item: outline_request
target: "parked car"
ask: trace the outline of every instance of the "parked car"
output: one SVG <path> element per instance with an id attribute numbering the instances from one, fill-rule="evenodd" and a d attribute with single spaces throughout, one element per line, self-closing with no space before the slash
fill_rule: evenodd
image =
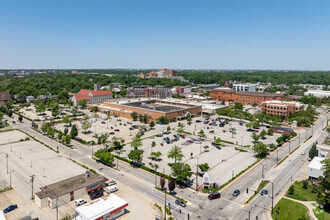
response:
<path id="1" fill-rule="evenodd" d="M 88 202 L 84 199 L 78 199 L 76 200 L 75 201 L 75 205 L 78 206 L 79 206 Z"/>
<path id="2" fill-rule="evenodd" d="M 118 191 L 118 188 L 115 186 L 111 186 L 107 188 L 106 191 L 108 194 Z"/>
<path id="3" fill-rule="evenodd" d="M 90 194 L 90 199 L 93 200 L 99 198 L 103 196 L 103 191 L 99 190 L 98 191 L 94 191 L 94 192 Z"/>
<path id="4" fill-rule="evenodd" d="M 130 127 L 129 130 L 134 130 L 134 128 Z"/>
<path id="5" fill-rule="evenodd" d="M 110 135 L 114 135 L 116 133 L 114 132 L 109 132 Z"/>
<path id="6" fill-rule="evenodd" d="M 164 132 L 163 133 L 163 134 L 167 134 L 171 133 L 166 131 Z"/>
<path id="7" fill-rule="evenodd" d="M 121 131 L 118 129 L 113 130 L 116 132 L 117 132 Z"/>
<path id="8" fill-rule="evenodd" d="M 138 127 L 138 125 L 133 125 L 132 127 L 135 129 L 139 128 Z"/>
<path id="9" fill-rule="evenodd" d="M 259 130 L 253 130 L 253 132 L 259 132 Z"/>
<path id="10" fill-rule="evenodd" d="M 208 195 L 208 199 L 211 200 L 216 199 L 221 197 L 220 193 L 219 192 L 215 192 L 213 193 L 212 193 Z"/>
<path id="11" fill-rule="evenodd" d="M 263 196 L 268 194 L 268 190 L 267 189 L 263 189 L 261 192 L 262 197 Z"/>
<path id="12" fill-rule="evenodd" d="M 218 145 L 215 147 L 220 150 L 221 150 L 221 147 Z"/>
<path id="13" fill-rule="evenodd" d="M 303 151 L 302 150 L 301 155 L 305 155 L 305 152 Z"/>
<path id="14" fill-rule="evenodd" d="M 249 132 L 253 132 L 254 130 L 250 128 L 248 128 L 247 131 Z"/>
<path id="15" fill-rule="evenodd" d="M 5 214 L 6 213 L 7 213 L 14 210 L 18 208 L 17 204 L 13 204 L 15 205 L 11 205 L 7 207 L 7 208 L 3 210 Z"/>
<path id="16" fill-rule="evenodd" d="M 155 136 L 160 137 L 164 136 L 162 135 L 164 134 L 158 134 Z"/>
<path id="17" fill-rule="evenodd" d="M 233 193 L 234 198 L 235 197 L 239 195 L 240 194 L 240 190 L 236 189 Z"/>
<path id="18" fill-rule="evenodd" d="M 196 124 L 197 123 L 203 122 L 200 120 L 196 120 Z"/>
<path id="19" fill-rule="evenodd" d="M 105 183 L 106 186 L 111 186 L 116 184 L 116 181 L 114 180 L 110 180 L 110 181 Z"/>
<path id="20" fill-rule="evenodd" d="M 164 146 L 163 143 L 160 143 L 161 146 Z"/>
<path id="21" fill-rule="evenodd" d="M 178 199 L 174 202 L 177 204 L 183 207 L 186 207 L 186 203 L 181 200 Z"/>
<path id="22" fill-rule="evenodd" d="M 100 122 L 103 124 L 106 124 L 106 122 L 104 121 Z"/>

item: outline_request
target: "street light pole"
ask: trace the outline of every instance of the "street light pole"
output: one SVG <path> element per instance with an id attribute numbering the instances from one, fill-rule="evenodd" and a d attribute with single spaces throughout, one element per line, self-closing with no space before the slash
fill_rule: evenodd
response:
<path id="1" fill-rule="evenodd" d="M 10 176 L 10 189 L 11 187 L 11 182 L 12 184 L 11 177 L 11 173 L 15 170 L 13 170 L 9 172 Z"/>
<path id="2" fill-rule="evenodd" d="M 278 158 L 278 150 L 279 150 L 277 146 L 277 164 L 279 159 Z"/>
<path id="3" fill-rule="evenodd" d="M 198 161 L 199 157 L 197 157 L 197 161 L 196 172 L 196 191 L 198 191 Z"/>
<path id="4" fill-rule="evenodd" d="M 274 208 L 273 204 L 274 198 L 274 184 L 272 181 L 272 207 L 271 214 L 273 214 L 273 210 Z"/>

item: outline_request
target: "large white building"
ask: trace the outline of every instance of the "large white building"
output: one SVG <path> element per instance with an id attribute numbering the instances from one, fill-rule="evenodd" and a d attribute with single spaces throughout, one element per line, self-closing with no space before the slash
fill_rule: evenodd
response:
<path id="1" fill-rule="evenodd" d="M 307 169 L 307 175 L 314 178 L 318 178 L 319 176 L 323 176 L 322 165 L 321 161 L 322 161 L 325 159 L 330 158 L 330 146 L 326 145 L 317 145 L 318 155 L 317 157 L 314 157 L 312 161 L 308 164 Z"/>
<path id="2" fill-rule="evenodd" d="M 252 84 L 246 83 L 248 84 L 233 84 L 233 89 L 237 91 L 248 92 L 256 92 L 256 88 L 257 86 L 256 84 Z"/>
<path id="3" fill-rule="evenodd" d="M 329 97 L 330 95 L 330 91 L 320 90 L 307 90 L 309 91 L 305 92 L 304 93 L 305 96 L 312 95 L 318 98 Z"/>
<path id="4" fill-rule="evenodd" d="M 125 208 L 128 207 L 128 202 L 114 194 L 110 194 L 110 196 L 104 199 L 100 198 L 80 207 L 76 208 L 76 220 L 97 220 L 101 219 L 112 220 L 117 218 L 124 214 L 125 214 Z"/>

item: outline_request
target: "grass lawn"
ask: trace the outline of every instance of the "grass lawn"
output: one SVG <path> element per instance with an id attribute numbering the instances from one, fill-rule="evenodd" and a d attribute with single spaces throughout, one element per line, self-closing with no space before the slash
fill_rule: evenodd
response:
<path id="1" fill-rule="evenodd" d="M 276 205 L 274 208 L 274 213 L 273 211 L 272 217 L 273 219 L 284 220 L 298 220 L 296 219 L 303 220 L 309 220 L 309 218 L 307 216 L 308 208 L 301 204 L 297 202 L 283 198 L 276 204 Z M 280 206 L 279 212 L 279 216 L 276 211 L 277 211 Z"/>
<path id="2" fill-rule="evenodd" d="M 313 211 L 316 217 L 320 220 L 330 220 L 330 213 L 328 213 L 321 209 L 317 207 L 314 209 L 313 210 Z"/>
<path id="3" fill-rule="evenodd" d="M 302 188 L 303 184 L 301 183 L 303 182 L 297 181 L 293 184 L 294 188 L 294 194 L 292 194 L 292 195 L 287 192 L 286 195 L 288 197 L 299 200 L 304 201 L 316 201 L 317 197 L 317 195 L 316 193 L 312 193 L 312 184 L 309 183 L 309 184 L 307 189 Z"/>

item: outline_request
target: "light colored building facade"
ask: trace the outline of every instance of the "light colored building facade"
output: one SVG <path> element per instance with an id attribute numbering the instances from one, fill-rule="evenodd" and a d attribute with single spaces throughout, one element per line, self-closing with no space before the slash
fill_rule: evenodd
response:
<path id="1" fill-rule="evenodd" d="M 113 99 L 112 92 L 109 90 L 95 91 L 89 90 L 87 90 L 81 89 L 78 94 L 74 95 L 73 96 L 71 100 L 73 101 L 73 103 L 75 106 L 79 105 L 79 101 L 84 99 L 90 104 L 97 103 L 101 103 L 105 101 Z"/>
<path id="2" fill-rule="evenodd" d="M 235 91 L 250 92 L 256 92 L 256 89 L 257 85 L 255 84 L 233 84 L 233 88 Z"/>
<path id="3" fill-rule="evenodd" d="M 298 112 L 304 109 L 304 105 L 300 103 L 296 102 L 279 101 L 275 100 L 269 100 L 271 101 L 266 101 L 261 103 L 261 107 L 262 111 L 263 112 L 269 115 L 277 115 L 281 116 L 286 117 L 290 115 L 290 113 L 293 114 Z"/>
<path id="4" fill-rule="evenodd" d="M 128 98 L 149 98 L 164 99 L 168 97 L 171 97 L 172 93 L 170 88 L 168 87 L 159 87 L 161 86 L 153 87 L 141 86 L 137 86 L 135 87 L 131 87 L 127 89 L 126 96 Z"/>
<path id="5" fill-rule="evenodd" d="M 306 92 L 304 92 L 304 95 L 307 96 L 312 95 L 318 98 L 330 97 L 330 91 L 320 90 L 309 90 Z"/>

